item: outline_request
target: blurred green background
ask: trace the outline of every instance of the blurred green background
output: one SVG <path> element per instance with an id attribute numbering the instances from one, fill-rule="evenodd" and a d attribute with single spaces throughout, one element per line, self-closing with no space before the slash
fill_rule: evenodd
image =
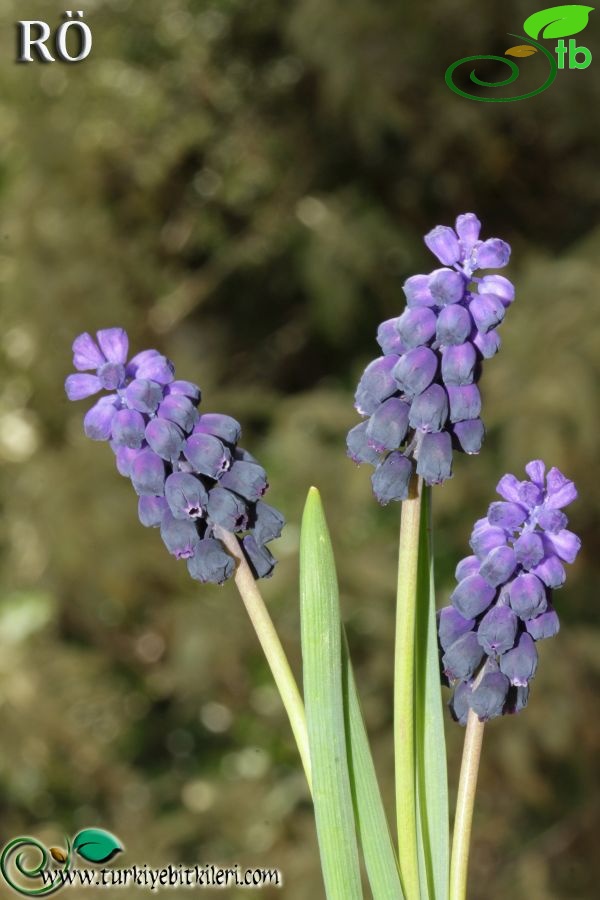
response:
<path id="1" fill-rule="evenodd" d="M 2 592 L 0 598 L 0 838 L 29 833 L 61 847 L 62 836 L 92 824 L 113 830 L 127 846 L 120 863 L 213 862 L 282 868 L 288 900 L 323 897 L 311 809 L 285 717 L 235 589 L 198 586 L 165 551 L 156 532 L 139 527 L 132 487 L 115 472 L 111 451 L 82 437 L 83 404 L 67 404 L 61 385 L 71 368 L 71 339 L 83 330 L 122 324 L 135 350 L 155 346 L 175 360 L 179 375 L 202 384 L 205 410 L 230 412 L 244 425 L 244 443 L 270 470 L 270 501 L 284 511 L 290 524 L 274 549 L 281 563 L 263 590 L 299 676 L 298 525 L 306 490 L 313 483 L 323 490 L 337 556 L 344 612 L 383 788 L 392 808 L 392 647 L 398 506 L 380 509 L 371 497 L 368 468 L 356 468 L 345 456 L 345 431 L 359 420 L 351 405 L 354 386 L 365 364 L 379 352 L 374 337 L 378 322 L 403 310 L 402 279 L 436 265 L 421 241 L 425 231 L 470 209 L 479 213 L 486 236 L 499 235 L 514 245 L 510 270 L 519 295 L 502 328 L 503 352 L 486 365 L 482 382 L 488 438 L 481 456 L 456 458 L 454 479 L 434 492 L 439 603 L 445 603 L 473 521 L 486 509 L 499 476 L 540 455 L 575 479 L 581 491 L 571 519 L 585 546 L 556 600 L 564 630 L 541 650 L 542 662 L 527 712 L 488 727 L 474 831 L 470 897 L 478 900 L 598 897 L 600 617 L 598 593 L 599 223 L 598 20 L 579 37 L 597 55 L 589 70 L 562 72 L 549 90 L 532 100 L 505 104 L 474 103 L 453 95 L 443 82 L 446 65 L 471 53 L 502 53 L 536 4 L 354 0 L 214 0 L 89 0 L 81 4 L 94 34 L 93 54 L 82 65 L 15 65 L 15 22 L 38 16 L 57 26 L 65 3 L 4 0 L 0 17 L 0 284 L 2 295 L 0 414 Z M 454 797 L 463 731 L 448 720 L 451 789 Z"/>

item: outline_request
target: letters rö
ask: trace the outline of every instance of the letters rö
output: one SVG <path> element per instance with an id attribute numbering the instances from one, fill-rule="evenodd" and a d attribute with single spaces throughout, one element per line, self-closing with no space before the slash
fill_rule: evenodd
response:
<path id="1" fill-rule="evenodd" d="M 92 34 L 90 28 L 83 20 L 84 13 L 80 11 L 74 12 L 66 11 L 65 15 L 67 19 L 56 30 L 54 38 L 54 45 L 56 56 L 64 62 L 71 63 L 80 62 L 89 56 L 92 48 Z M 51 28 L 46 22 L 39 20 L 25 20 L 17 22 L 18 36 L 18 52 L 17 61 L 23 63 L 38 61 L 48 63 L 57 61 L 49 50 L 47 43 L 51 37 Z M 71 39 L 71 51 L 66 41 L 73 35 L 79 42 L 77 55 L 72 55 L 73 43 Z"/>

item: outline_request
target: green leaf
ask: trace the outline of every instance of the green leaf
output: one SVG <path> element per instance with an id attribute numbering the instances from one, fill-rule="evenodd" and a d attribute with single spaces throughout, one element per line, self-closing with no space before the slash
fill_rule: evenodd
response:
<path id="1" fill-rule="evenodd" d="M 415 635 L 415 735 L 417 782 L 417 808 L 421 886 L 427 885 L 427 896 L 440 900 L 447 900 L 449 879 L 449 820 L 447 770 L 442 697 L 441 692 L 431 533 L 431 488 L 424 487 L 420 519 L 417 585 L 417 605 Z"/>
<path id="2" fill-rule="evenodd" d="M 345 631 L 343 631 L 342 660 L 347 742 L 351 784 L 356 822 L 370 885 L 374 900 L 404 900 L 399 877 L 398 864 L 378 784 L 352 668 Z"/>
<path id="3" fill-rule="evenodd" d="M 358 850 L 347 756 L 342 679 L 341 627 L 337 579 L 332 548 L 319 493 L 315 488 L 310 488 L 303 515 L 300 548 L 300 580 L 301 628 L 304 693 L 313 783 L 313 794 L 317 832 L 327 900 L 361 900 L 362 894 Z"/>
<path id="4" fill-rule="evenodd" d="M 569 4 L 545 9 L 533 14 L 526 19 L 523 26 L 526 34 L 535 39 L 539 37 L 551 39 L 574 35 L 584 30 L 588 23 L 590 13 L 595 8 L 583 5 Z"/>
<path id="5" fill-rule="evenodd" d="M 77 834 L 73 842 L 73 849 L 84 859 L 90 862 L 99 863 L 107 862 L 123 849 L 116 837 L 108 832 L 101 829 L 91 828 L 83 830 Z"/>

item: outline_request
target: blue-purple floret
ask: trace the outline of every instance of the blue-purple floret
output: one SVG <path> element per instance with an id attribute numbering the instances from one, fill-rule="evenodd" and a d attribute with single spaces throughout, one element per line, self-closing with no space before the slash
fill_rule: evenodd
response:
<path id="1" fill-rule="evenodd" d="M 530 682 L 536 672 L 538 657 L 535 642 L 558 634 L 559 620 L 553 605 L 553 592 L 562 586 L 566 577 L 563 563 L 573 563 L 580 548 L 579 537 L 567 529 L 568 520 L 562 509 L 578 497 L 575 485 L 554 467 L 547 473 L 543 461 L 535 460 L 526 465 L 527 480 L 520 481 L 513 475 L 504 475 L 496 489 L 502 500 L 491 503 L 486 516 L 475 523 L 470 540 L 473 554 L 461 560 L 456 569 L 457 585 L 450 598 L 451 604 L 438 612 L 438 631 L 443 677 L 455 687 L 449 707 L 455 720 L 465 725 L 470 708 L 483 720 L 519 711 L 527 705 Z"/>
<path id="2" fill-rule="evenodd" d="M 200 388 L 190 381 L 176 380 L 174 364 L 156 350 L 145 350 L 127 361 L 129 344 L 127 335 L 121 327 L 98 331 L 95 339 L 86 332 L 75 339 L 73 346 L 75 374 L 67 377 L 65 387 L 69 400 L 79 400 L 107 390 L 84 417 L 84 431 L 90 439 L 110 442 L 119 472 L 130 479 L 138 497 L 138 515 L 144 527 L 157 527 L 170 554 L 186 561 L 190 576 L 202 582 L 222 583 L 234 573 L 236 563 L 214 531 L 220 528 L 237 535 L 255 577 L 270 577 L 276 562 L 265 544 L 280 536 L 284 523 L 283 515 L 262 500 L 268 488 L 266 472 L 239 444 L 242 426 L 230 416 L 197 411 L 201 398 Z"/>
<path id="3" fill-rule="evenodd" d="M 348 433 L 348 455 L 356 462 L 374 465 L 373 490 L 380 503 L 406 499 L 414 470 L 429 484 L 440 483 L 451 477 L 453 451 L 478 454 L 484 437 L 478 382 L 483 360 L 494 355 L 501 345 L 496 329 L 514 298 L 514 288 L 509 280 L 498 274 L 481 274 L 482 270 L 506 267 L 510 257 L 510 245 L 497 238 L 482 241 L 479 237 L 481 224 L 474 214 L 468 213 L 457 217 L 455 228 L 438 226 L 425 236 L 425 243 L 443 265 L 429 274 L 411 276 L 403 286 L 408 308 L 398 317 L 381 323 L 376 337 L 384 355 L 368 364 L 355 393 L 355 407 L 365 420 Z"/>

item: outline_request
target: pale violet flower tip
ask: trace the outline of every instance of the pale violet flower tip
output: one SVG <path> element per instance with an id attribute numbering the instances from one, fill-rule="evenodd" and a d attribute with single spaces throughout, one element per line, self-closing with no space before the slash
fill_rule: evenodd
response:
<path id="1" fill-rule="evenodd" d="M 437 226 L 425 236 L 424 240 L 426 245 L 430 250 L 440 261 L 443 265 L 450 266 L 460 261 L 461 251 L 458 238 L 453 229 L 447 226 Z"/>
<path id="2" fill-rule="evenodd" d="M 78 371 L 95 370 L 99 368 L 106 362 L 106 358 L 90 334 L 86 332 L 78 336 L 74 341 L 72 346 L 73 352 L 73 365 Z"/>
<path id="3" fill-rule="evenodd" d="M 98 343 L 107 361 L 114 364 L 124 365 L 127 359 L 129 344 L 128 337 L 124 329 L 116 327 L 101 330 L 97 332 Z"/>
<path id="4" fill-rule="evenodd" d="M 65 390 L 69 400 L 74 401 L 85 399 L 99 392 L 102 388 L 102 383 L 96 375 L 78 374 L 67 376 L 65 383 Z"/>
<path id="5" fill-rule="evenodd" d="M 430 273 L 428 286 L 429 291 L 437 306 L 442 307 L 458 303 L 465 298 L 467 282 L 464 276 L 460 273 L 453 269 L 443 268 Z"/>
<path id="6" fill-rule="evenodd" d="M 84 431 L 87 437 L 93 440 L 102 441 L 107 441 L 111 439 L 111 435 L 113 424 L 117 411 L 115 403 L 117 397 L 113 396 L 104 397 L 97 401 L 95 405 L 87 412 L 84 418 Z"/>
<path id="7" fill-rule="evenodd" d="M 474 213 L 466 213 L 458 216 L 456 220 L 455 227 L 456 232 L 462 243 L 466 251 L 469 252 L 478 240 L 481 228 L 481 222 Z"/>

